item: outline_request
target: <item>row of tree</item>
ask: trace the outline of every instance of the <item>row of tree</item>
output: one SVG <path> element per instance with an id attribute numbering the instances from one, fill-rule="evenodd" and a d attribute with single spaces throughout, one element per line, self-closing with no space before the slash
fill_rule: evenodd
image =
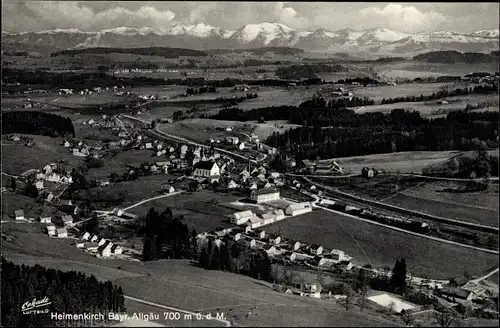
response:
<path id="1" fill-rule="evenodd" d="M 19 265 L 6 261 L 2 255 L 2 262 L 1 279 L 2 283 L 1 294 L 2 298 L 1 307 L 1 318 L 2 326 L 9 327 L 36 327 L 70 325 L 74 325 L 75 321 L 66 321 L 52 320 L 50 316 L 51 312 L 58 313 L 103 313 L 107 317 L 108 312 L 125 312 L 124 296 L 121 287 L 114 285 L 110 281 L 100 282 L 93 276 L 88 276 L 80 272 L 73 271 L 65 272 L 59 270 L 47 269 L 38 265 L 33 266 Z M 51 303 L 45 307 L 39 307 L 34 310 L 44 311 L 48 309 L 47 313 L 24 314 L 22 310 L 25 302 L 44 299 L 45 298 Z M 84 327 L 92 322 L 81 322 Z"/>
<path id="2" fill-rule="evenodd" d="M 451 97 L 472 94 L 485 94 L 494 92 L 498 93 L 498 88 L 492 85 L 479 85 L 474 87 L 468 88 L 457 88 L 454 90 L 442 90 L 436 93 L 432 93 L 431 95 L 423 96 L 425 95 L 416 96 L 414 95 L 402 97 L 388 98 L 383 98 L 380 104 L 390 104 L 402 102 L 418 102 L 429 101 L 449 97 Z"/>
<path id="3" fill-rule="evenodd" d="M 70 118 L 66 118 L 59 115 L 35 111 L 12 111 L 3 113 L 1 117 L 2 121 L 2 134 L 10 134 L 15 133 L 41 135 L 54 137 L 65 136 L 75 137 L 75 130 L 72 122 Z"/>

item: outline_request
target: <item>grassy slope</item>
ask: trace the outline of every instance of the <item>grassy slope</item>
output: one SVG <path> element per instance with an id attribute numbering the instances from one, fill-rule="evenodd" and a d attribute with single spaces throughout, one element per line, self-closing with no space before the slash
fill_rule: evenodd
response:
<path id="1" fill-rule="evenodd" d="M 375 225 L 325 211 L 318 210 L 313 212 L 283 221 L 265 228 L 270 232 L 281 232 L 285 237 L 309 243 L 318 243 L 329 248 L 338 248 L 353 256 L 355 261 L 360 264 L 369 263 L 362 250 L 363 249 L 373 266 L 379 267 L 388 266 L 392 268 L 396 259 L 401 257 L 405 259 L 411 273 L 417 276 L 425 275 L 431 278 L 440 278 L 444 279 L 462 275 L 464 270 L 477 273 L 481 272 L 499 262 L 497 256 L 430 240 L 381 227 Z"/>
<path id="2" fill-rule="evenodd" d="M 88 256 L 69 244 L 68 240 L 54 240 L 33 231 L 18 230 L 13 232 L 23 242 L 20 246 L 4 245 L 3 253 L 7 260 L 33 265 L 37 263 L 44 266 L 65 269 L 74 269 L 89 274 L 93 274 L 99 279 L 111 279 L 123 288 L 126 295 L 193 311 L 208 312 L 224 312 L 229 320 L 234 320 L 239 324 L 252 326 L 271 325 L 298 325 L 321 326 L 334 324 L 340 326 L 381 326 L 394 325 L 389 321 L 374 317 L 367 313 L 360 313 L 355 310 L 347 312 L 337 304 L 275 293 L 267 285 L 248 277 L 216 271 L 207 271 L 191 266 L 187 261 L 165 260 L 147 263 L 132 262 L 117 260 L 101 260 Z M 254 313 L 249 318 L 244 316 L 249 312 Z M 141 307 L 134 307 L 141 312 Z"/>

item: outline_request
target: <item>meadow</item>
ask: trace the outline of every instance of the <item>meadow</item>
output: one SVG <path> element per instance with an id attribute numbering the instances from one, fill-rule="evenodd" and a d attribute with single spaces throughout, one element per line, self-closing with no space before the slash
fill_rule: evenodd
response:
<path id="1" fill-rule="evenodd" d="M 62 146 L 64 138 L 54 138 L 36 135 L 30 135 L 27 137 L 32 138 L 33 142 L 32 146 L 27 146 L 21 141 L 14 141 L 2 139 L 2 171 L 9 174 L 18 175 L 30 169 L 42 169 L 47 163 L 57 163 L 62 160 L 69 162 L 65 167 L 69 170 L 82 164 L 84 160 L 80 157 L 75 156 L 67 149 Z"/>
<path id="2" fill-rule="evenodd" d="M 284 237 L 311 244 L 316 243 L 330 249 L 334 248 L 342 250 L 354 257 L 353 262 L 362 265 L 370 263 L 375 267 L 381 268 L 386 266 L 393 268 L 396 259 L 404 258 L 412 275 L 421 277 L 425 276 L 436 279 L 447 279 L 454 277 L 462 276 L 464 270 L 474 274 L 478 274 L 498 263 L 498 256 L 420 237 L 389 229 L 334 213 L 322 210 L 313 210 L 315 211 L 279 222 L 265 228 L 267 232 L 281 233 Z"/>
<path id="3" fill-rule="evenodd" d="M 407 62 L 382 64 L 375 64 L 374 67 L 379 75 L 385 78 L 411 78 L 450 75 L 455 76 L 462 76 L 470 73 L 471 72 L 494 72 L 499 70 L 499 63 L 466 64 L 464 63 L 459 63 L 451 65 L 450 64 L 430 63 L 425 63 L 410 61 Z"/>
<path id="4" fill-rule="evenodd" d="M 464 152 L 458 151 L 416 151 L 414 152 L 401 152 L 386 154 L 378 154 L 361 156 L 338 158 L 334 159 L 340 166 L 349 171 L 360 174 L 363 167 L 370 167 L 388 172 L 413 173 L 418 174 L 422 174 L 422 169 L 430 165 L 442 163 L 453 157 L 461 155 Z"/>

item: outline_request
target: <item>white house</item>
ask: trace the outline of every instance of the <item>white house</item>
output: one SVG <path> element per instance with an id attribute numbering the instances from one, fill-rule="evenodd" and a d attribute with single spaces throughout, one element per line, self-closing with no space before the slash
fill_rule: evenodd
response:
<path id="1" fill-rule="evenodd" d="M 67 141 L 65 141 L 63 145 L 66 149 L 67 148 L 71 146 L 71 144 Z"/>
<path id="2" fill-rule="evenodd" d="M 123 253 L 123 249 L 118 245 L 114 244 L 111 248 L 111 253 L 117 255 L 119 255 Z"/>
<path id="3" fill-rule="evenodd" d="M 329 254 L 325 254 L 324 256 L 333 261 L 338 262 L 347 261 L 351 259 L 350 257 L 346 255 L 344 251 L 335 249 L 333 249 Z"/>
<path id="4" fill-rule="evenodd" d="M 278 252 L 275 246 L 267 244 L 263 246 L 263 248 L 269 256 L 273 256 L 277 254 Z"/>
<path id="5" fill-rule="evenodd" d="M 76 243 L 75 247 L 76 246 L 78 248 L 84 248 L 85 244 L 86 243 Z"/>
<path id="6" fill-rule="evenodd" d="M 231 219 L 231 223 L 238 225 L 244 224 L 245 223 L 250 220 L 250 218 L 254 217 L 255 215 L 252 211 L 248 210 L 244 211 L 234 213 L 232 218 Z"/>
<path id="7" fill-rule="evenodd" d="M 24 215 L 24 211 L 22 210 L 16 210 L 15 213 L 15 219 L 18 220 L 23 220 L 25 219 Z"/>
<path id="8" fill-rule="evenodd" d="M 238 144 L 238 149 L 241 150 L 245 149 L 245 144 L 246 143 L 242 142 Z"/>
<path id="9" fill-rule="evenodd" d="M 45 224 L 49 224 L 53 221 L 51 221 L 51 217 L 40 217 L 40 223 Z"/>
<path id="10" fill-rule="evenodd" d="M 89 240 L 91 236 L 89 232 L 85 232 L 82 236 L 81 239 L 84 240 Z"/>
<path id="11" fill-rule="evenodd" d="M 51 236 L 55 236 L 56 232 L 56 227 L 53 225 L 49 225 L 46 227 L 48 235 Z"/>
<path id="12" fill-rule="evenodd" d="M 270 236 L 269 241 L 271 243 L 277 245 L 281 243 L 281 237 L 276 235 L 272 235 L 274 236 Z"/>
<path id="13" fill-rule="evenodd" d="M 165 185 L 164 185 L 160 188 L 163 190 L 167 193 L 171 193 L 175 192 L 175 188 L 172 186 L 167 184 Z"/>
<path id="14" fill-rule="evenodd" d="M 67 238 L 68 236 L 67 230 L 65 228 L 61 228 L 56 230 L 56 234 L 57 238 Z"/>
<path id="15" fill-rule="evenodd" d="M 236 233 L 234 236 L 234 240 L 236 241 L 242 238 L 242 234 L 240 233 Z"/>
<path id="16" fill-rule="evenodd" d="M 295 251 L 299 250 L 301 246 L 301 243 L 298 241 L 297 241 L 292 245 L 292 249 Z"/>
<path id="17" fill-rule="evenodd" d="M 314 255 L 321 255 L 323 251 L 323 247 L 317 244 L 314 244 L 310 246 L 310 253 Z"/>
<path id="18" fill-rule="evenodd" d="M 62 221 L 64 225 L 72 224 L 73 222 L 73 217 L 70 215 L 63 215 L 61 218 Z"/>
<path id="19" fill-rule="evenodd" d="M 310 212 L 312 211 L 312 207 L 311 207 L 310 203 L 306 202 L 302 203 L 299 203 L 291 204 L 286 207 L 285 214 L 293 216 L 298 215 Z"/>
<path id="20" fill-rule="evenodd" d="M 281 220 L 285 218 L 285 213 L 280 209 L 276 209 L 278 210 L 274 210 L 273 213 L 275 214 L 276 218 L 276 220 Z"/>
<path id="21" fill-rule="evenodd" d="M 251 196 L 251 200 L 257 202 L 255 203 L 260 203 L 272 201 L 281 199 L 280 198 L 280 194 L 279 190 L 272 188 L 263 188 L 265 189 L 261 189 L 252 191 Z"/>
<path id="22" fill-rule="evenodd" d="M 97 235 L 93 235 L 93 237 L 89 240 L 92 242 L 96 242 L 99 238 Z"/>
<path id="23" fill-rule="evenodd" d="M 153 149 L 153 144 L 151 142 L 147 142 L 145 145 L 145 148 L 148 149 Z"/>
<path id="24" fill-rule="evenodd" d="M 103 257 L 109 257 L 111 254 L 111 249 L 113 245 L 109 240 L 105 242 L 105 243 L 98 247 L 98 253 Z"/>
<path id="25" fill-rule="evenodd" d="M 263 224 L 268 224 L 272 223 L 276 221 L 276 216 L 272 211 L 270 212 L 269 212 L 262 214 Z"/>
<path id="26" fill-rule="evenodd" d="M 42 190 L 44 187 L 43 181 L 38 181 L 35 183 L 35 187 L 39 190 Z"/>
<path id="27" fill-rule="evenodd" d="M 254 229 L 260 227 L 263 223 L 263 221 L 258 217 L 254 215 L 249 219 L 248 223 L 252 229 Z"/>
<path id="28" fill-rule="evenodd" d="M 194 170 L 193 174 L 194 176 L 203 177 L 220 176 L 220 170 L 218 165 L 214 162 L 205 161 L 201 161 L 197 163 L 196 163 L 194 167 Z"/>
<path id="29" fill-rule="evenodd" d="M 230 189 L 234 189 L 238 187 L 238 185 L 234 182 L 236 181 L 232 180 L 227 184 L 227 188 Z"/>

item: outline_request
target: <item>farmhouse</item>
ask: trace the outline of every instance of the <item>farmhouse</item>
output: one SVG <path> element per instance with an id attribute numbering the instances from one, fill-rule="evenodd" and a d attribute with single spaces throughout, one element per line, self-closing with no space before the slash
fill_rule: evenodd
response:
<path id="1" fill-rule="evenodd" d="M 90 234 L 89 232 L 86 232 L 82 235 L 81 239 L 84 240 L 90 240 L 91 235 Z"/>
<path id="2" fill-rule="evenodd" d="M 285 218 L 285 213 L 280 209 L 276 209 L 278 210 L 274 210 L 273 212 L 276 217 L 276 220 L 281 220 Z"/>
<path id="3" fill-rule="evenodd" d="M 269 255 L 267 256 L 272 256 L 277 255 L 278 251 L 276 247 L 272 245 L 267 244 L 263 246 L 263 248 L 266 252 Z"/>
<path id="4" fill-rule="evenodd" d="M 343 251 L 335 249 L 333 249 L 329 254 L 325 254 L 324 256 L 329 259 L 334 260 L 332 261 L 338 262 L 345 261 L 350 259 Z"/>
<path id="5" fill-rule="evenodd" d="M 98 246 L 101 246 L 105 244 L 108 240 L 104 238 L 100 238 L 98 241 Z"/>
<path id="6" fill-rule="evenodd" d="M 253 229 L 257 228 L 264 224 L 263 220 L 258 217 L 254 215 L 248 221 L 249 226 Z"/>
<path id="7" fill-rule="evenodd" d="M 218 165 L 214 162 L 204 161 L 202 161 L 195 164 L 194 169 L 195 169 L 193 173 L 194 176 L 203 177 L 220 176 L 220 170 Z"/>
<path id="8" fill-rule="evenodd" d="M 276 245 L 280 244 L 282 240 L 280 236 L 273 234 L 269 236 L 269 243 L 275 244 Z"/>
<path id="9" fill-rule="evenodd" d="M 449 301 L 456 303 L 458 301 L 470 301 L 474 298 L 475 294 L 471 291 L 457 288 L 450 288 L 446 287 L 439 290 L 439 294 L 443 297 Z"/>
<path id="10" fill-rule="evenodd" d="M 175 188 L 173 186 L 166 184 L 161 187 L 162 190 L 167 193 L 171 193 L 175 192 Z"/>
<path id="11" fill-rule="evenodd" d="M 279 190 L 272 188 L 266 188 L 264 189 L 256 190 L 251 193 L 251 200 L 257 202 L 255 203 L 260 203 L 272 201 L 281 199 L 280 198 L 280 194 Z"/>
<path id="12" fill-rule="evenodd" d="M 238 144 L 238 149 L 241 150 L 245 149 L 245 144 L 246 143 L 242 142 Z"/>
<path id="13" fill-rule="evenodd" d="M 312 244 L 310 247 L 310 253 L 316 255 L 321 255 L 323 251 L 323 247 L 317 244 Z"/>
<path id="14" fill-rule="evenodd" d="M 238 187 L 238 186 L 235 182 L 234 180 L 230 180 L 228 184 L 227 185 L 227 189 L 234 189 Z"/>
<path id="15" fill-rule="evenodd" d="M 61 218 L 62 221 L 64 225 L 72 224 L 73 222 L 73 217 L 70 215 L 63 215 Z"/>
<path id="16" fill-rule="evenodd" d="M 56 232 L 56 236 L 59 238 L 67 238 L 68 236 L 67 230 L 64 228 L 60 228 L 62 229 L 57 229 Z"/>
<path id="17" fill-rule="evenodd" d="M 109 257 L 111 254 L 111 249 L 113 245 L 109 240 L 105 242 L 105 243 L 98 247 L 98 253 L 103 257 Z"/>
<path id="18" fill-rule="evenodd" d="M 297 203 L 288 205 L 285 210 L 285 214 L 293 216 L 298 215 L 310 212 L 312 211 L 312 207 L 311 207 L 310 203 L 306 202 L 302 203 Z"/>
<path id="19" fill-rule="evenodd" d="M 24 220 L 25 216 L 24 218 L 24 211 L 22 210 L 16 210 L 15 213 L 15 219 L 18 220 Z"/>
<path id="20" fill-rule="evenodd" d="M 262 214 L 263 224 L 269 224 L 274 222 L 278 219 L 276 219 L 276 215 L 271 211 L 272 212 L 269 212 Z"/>
<path id="21" fill-rule="evenodd" d="M 250 220 L 250 218 L 254 217 L 255 215 L 252 211 L 248 210 L 240 212 L 238 212 L 234 213 L 232 218 L 231 219 L 231 223 L 238 225 L 244 224 L 245 223 Z"/>
<path id="22" fill-rule="evenodd" d="M 45 224 L 50 224 L 51 222 L 51 217 L 41 217 L 40 215 L 40 223 Z"/>
<path id="23" fill-rule="evenodd" d="M 123 253 L 123 249 L 118 245 L 114 244 L 111 248 L 111 253 L 117 255 L 119 255 Z"/>
<path id="24" fill-rule="evenodd" d="M 35 183 L 35 187 L 39 190 L 42 190 L 44 187 L 43 181 L 38 181 Z"/>
<path id="25" fill-rule="evenodd" d="M 46 228 L 47 232 L 49 236 L 55 236 L 56 232 L 56 227 L 53 225 L 48 225 Z"/>

